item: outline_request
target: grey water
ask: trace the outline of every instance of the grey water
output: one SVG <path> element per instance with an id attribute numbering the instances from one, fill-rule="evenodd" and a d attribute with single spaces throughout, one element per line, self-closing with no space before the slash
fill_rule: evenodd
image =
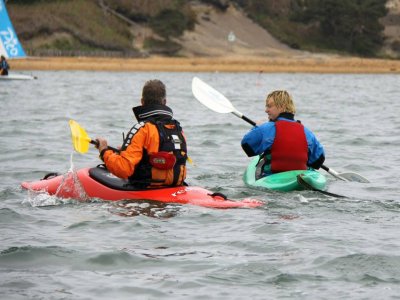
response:
<path id="1" fill-rule="evenodd" d="M 399 185 L 400 149 L 400 75 L 211 73 L 101 72 L 36 71 L 37 80 L 0 82 L 0 299 L 400 299 L 400 189 Z M 257 209 L 212 209 L 187 205 L 164 205 L 148 202 L 139 203 L 65 200 L 42 194 L 32 194 L 20 188 L 20 182 L 40 179 L 48 172 L 65 172 L 99 164 L 98 152 L 93 147 L 85 154 L 73 153 L 68 120 L 73 118 L 85 129 L 90 137 L 105 136 L 113 147 L 121 144 L 122 136 L 134 123 L 131 107 L 139 104 L 142 86 L 148 79 L 160 79 L 167 84 L 168 102 L 184 129 L 193 165 L 189 165 L 187 183 L 227 194 L 230 199 L 255 198 L 266 203 Z M 322 170 L 328 180 L 328 191 L 347 196 L 343 198 L 329 197 L 313 191 L 301 191 L 286 193 L 254 190 L 243 185 L 242 175 L 249 161 L 240 147 L 240 139 L 250 129 L 250 125 L 231 114 L 217 114 L 195 100 L 191 92 L 191 79 L 197 76 L 224 94 L 240 112 L 257 121 L 265 119 L 264 102 L 266 95 L 273 90 L 286 89 L 292 94 L 297 106 L 297 117 L 318 136 L 326 151 L 326 165 L 338 172 L 356 172 L 369 179 L 370 183 L 338 181 Z"/>

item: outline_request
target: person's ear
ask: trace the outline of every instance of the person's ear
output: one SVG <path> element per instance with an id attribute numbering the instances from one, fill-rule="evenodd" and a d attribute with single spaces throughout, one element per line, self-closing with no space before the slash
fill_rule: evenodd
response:
<path id="1" fill-rule="evenodd" d="M 143 106 L 144 105 L 144 101 L 142 97 L 141 99 L 141 105 Z"/>

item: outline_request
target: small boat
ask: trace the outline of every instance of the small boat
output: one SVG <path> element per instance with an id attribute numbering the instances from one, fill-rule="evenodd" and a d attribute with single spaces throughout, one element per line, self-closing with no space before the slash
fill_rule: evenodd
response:
<path id="1" fill-rule="evenodd" d="M 8 74 L 10 75 L 6 75 L 0 76 L 0 81 L 3 80 L 33 80 L 38 78 L 35 76 L 23 74 Z"/>
<path id="2" fill-rule="evenodd" d="M 126 180 L 121 179 L 115 176 L 102 166 L 98 166 L 93 168 L 87 168 L 81 169 L 76 172 L 69 172 L 63 175 L 59 175 L 54 173 L 47 174 L 42 180 L 31 182 L 24 182 L 21 184 L 22 188 L 32 191 L 39 192 L 45 192 L 51 195 L 62 198 L 70 198 L 83 201 L 93 198 L 109 201 L 130 200 L 140 201 L 141 200 L 152 200 L 167 203 L 188 204 L 214 208 L 254 208 L 262 205 L 265 203 L 256 199 L 231 200 L 221 193 L 215 193 L 203 188 L 194 186 L 183 186 L 152 189 L 138 189 L 134 187 Z"/>
<path id="3" fill-rule="evenodd" d="M 288 191 L 309 189 L 324 190 L 326 187 L 326 177 L 314 169 L 304 170 L 296 170 L 277 173 L 258 179 L 256 179 L 256 166 L 260 158 L 255 157 L 248 166 L 243 176 L 243 180 L 248 187 L 259 188 L 278 191 Z"/>
<path id="4" fill-rule="evenodd" d="M 27 57 L 22 45 L 19 40 L 16 32 L 9 17 L 7 10 L 6 5 L 4 0 L 0 0 L 0 55 L 1 55 L 8 59 L 18 59 Z M 29 75 L 21 74 L 16 74 L 12 73 L 7 75 L 0 76 L 0 81 L 7 80 L 30 80 L 37 79 L 37 77 Z"/>

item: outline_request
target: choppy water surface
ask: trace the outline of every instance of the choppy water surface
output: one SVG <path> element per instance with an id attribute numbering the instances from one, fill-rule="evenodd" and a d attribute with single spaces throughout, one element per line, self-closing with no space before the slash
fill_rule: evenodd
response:
<path id="1" fill-rule="evenodd" d="M 400 108 L 399 75 L 366 75 L 173 73 L 36 72 L 37 81 L 0 82 L 1 161 L 0 168 L 0 299 L 400 299 L 400 214 L 399 184 Z M 232 199 L 251 197 L 266 201 L 262 208 L 221 210 L 179 205 L 161 205 L 154 203 L 119 203 L 66 201 L 43 195 L 31 195 L 18 187 L 21 181 L 41 179 L 48 172 L 65 172 L 70 169 L 72 148 L 68 120 L 75 119 L 85 128 L 91 137 L 102 136 L 108 138 L 111 145 L 118 146 L 122 138 L 121 133 L 131 127 L 133 121 L 131 107 L 139 103 L 141 88 L 147 79 L 159 78 L 167 84 L 169 104 L 184 127 L 194 165 L 189 167 L 188 183 L 227 194 Z M 328 175 L 330 192 L 346 195 L 347 199 L 332 198 L 310 191 L 283 193 L 253 190 L 244 186 L 241 176 L 249 160 L 240 149 L 240 139 L 251 126 L 230 114 L 217 114 L 204 107 L 194 99 L 191 93 L 192 76 L 198 76 L 226 95 L 241 112 L 255 120 L 265 119 L 264 100 L 267 93 L 275 89 L 287 89 L 293 94 L 298 110 L 297 118 L 315 132 L 324 145 L 327 156 L 326 165 L 339 172 L 355 171 L 370 179 L 369 184 L 339 182 Z M 99 164 L 98 153 L 93 148 L 85 155 L 73 154 L 73 169 Z"/>

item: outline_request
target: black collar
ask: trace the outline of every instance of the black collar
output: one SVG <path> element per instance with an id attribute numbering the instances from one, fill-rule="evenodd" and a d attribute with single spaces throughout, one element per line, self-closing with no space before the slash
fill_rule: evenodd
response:
<path id="1" fill-rule="evenodd" d="M 286 112 L 282 112 L 284 113 L 280 113 L 276 119 L 272 121 L 275 122 L 280 118 L 283 118 L 291 120 L 294 120 L 294 114 Z"/>
<path id="2" fill-rule="evenodd" d="M 132 108 L 134 114 L 138 122 L 145 121 L 149 119 L 158 120 L 170 120 L 173 118 L 173 114 L 172 109 L 165 105 L 156 104 L 152 104 L 152 105 L 141 106 L 137 106 Z"/>

